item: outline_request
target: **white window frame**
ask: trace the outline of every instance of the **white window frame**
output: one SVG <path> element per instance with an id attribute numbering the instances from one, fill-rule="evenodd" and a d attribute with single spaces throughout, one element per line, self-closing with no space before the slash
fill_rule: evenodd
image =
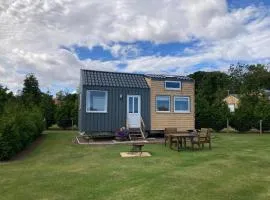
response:
<path id="1" fill-rule="evenodd" d="M 181 81 L 165 81 L 164 84 L 165 89 L 168 90 L 181 90 L 182 86 L 182 85 Z M 170 82 L 179 83 L 179 88 L 167 88 L 166 85 L 167 82 Z"/>
<path id="2" fill-rule="evenodd" d="M 191 104 L 190 97 L 186 96 L 174 96 L 174 112 L 177 113 L 191 113 L 191 105 L 190 107 Z M 175 103 L 177 98 L 183 98 L 188 99 L 188 110 L 176 110 L 175 107 L 176 103 Z"/>
<path id="3" fill-rule="evenodd" d="M 156 95 L 156 112 L 161 113 L 170 113 L 171 111 L 171 99 L 170 95 Z M 159 111 L 157 105 L 158 97 L 169 97 L 169 110 L 167 111 Z"/>
<path id="4" fill-rule="evenodd" d="M 87 90 L 86 92 L 86 112 L 89 113 L 107 113 L 108 103 L 108 91 L 100 90 Z M 89 106 L 90 104 L 91 106 L 90 97 L 91 92 L 94 92 L 92 91 L 104 92 L 105 94 L 105 110 L 103 111 L 93 111 L 87 110 L 87 109 Z"/>

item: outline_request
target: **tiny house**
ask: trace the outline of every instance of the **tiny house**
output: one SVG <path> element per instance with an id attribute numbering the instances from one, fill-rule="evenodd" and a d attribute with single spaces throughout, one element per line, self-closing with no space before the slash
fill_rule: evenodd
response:
<path id="1" fill-rule="evenodd" d="M 194 95 L 194 83 L 193 79 L 183 76 L 177 76 L 155 75 L 130 73 L 110 72 L 87 70 L 81 70 L 80 73 L 79 127 L 79 131 L 93 136 L 113 136 L 115 131 L 121 127 L 136 128 L 141 128 L 143 123 L 144 131 L 149 133 L 154 132 L 162 132 L 167 127 L 176 127 L 180 130 L 194 129 L 195 116 Z"/>

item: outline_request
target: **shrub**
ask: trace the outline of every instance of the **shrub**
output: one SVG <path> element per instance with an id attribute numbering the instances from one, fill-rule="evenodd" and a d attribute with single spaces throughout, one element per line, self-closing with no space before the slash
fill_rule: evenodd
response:
<path id="1" fill-rule="evenodd" d="M 60 128 L 66 129 L 72 126 L 72 120 L 66 119 L 62 119 L 58 121 L 57 124 Z"/>
<path id="2" fill-rule="evenodd" d="M 254 115 L 256 120 L 255 127 L 255 128 L 260 129 L 260 125 L 259 121 L 262 120 L 262 130 L 265 131 L 270 130 L 270 104 L 268 100 L 263 98 L 259 100 L 259 101 L 256 105 L 254 111 Z"/>
<path id="3" fill-rule="evenodd" d="M 235 110 L 235 112 L 232 116 L 230 121 L 230 125 L 235 129 L 240 132 L 242 132 L 249 131 L 252 127 L 254 123 L 254 118 L 252 113 L 249 109 L 241 107 L 241 108 Z"/>
<path id="4" fill-rule="evenodd" d="M 3 115 L 0 118 L 0 160 L 7 160 L 9 159 L 28 145 L 34 140 L 42 133 L 44 126 L 42 114 L 37 108 L 31 109 L 27 109 L 23 107 L 16 105 L 7 105 Z"/>
<path id="5" fill-rule="evenodd" d="M 14 155 L 19 151 L 21 147 L 20 142 L 18 143 L 16 143 L 20 140 L 19 135 L 15 126 L 14 119 L 6 120 L 8 119 L 1 119 L 0 122 L 1 127 L 0 132 L 0 160 L 6 160 L 13 156 Z"/>
<path id="6" fill-rule="evenodd" d="M 211 128 L 218 132 L 219 131 L 226 127 L 227 118 L 229 115 L 229 111 L 227 105 L 220 101 L 218 101 L 214 102 L 211 106 L 209 103 L 206 99 L 202 97 L 197 97 L 200 98 L 198 105 L 197 103 L 196 106 L 196 127 L 199 128 Z"/>
<path id="7" fill-rule="evenodd" d="M 211 111 L 211 118 L 210 127 L 213 129 L 218 132 L 225 128 L 227 123 L 227 119 L 229 115 L 229 111 L 227 105 L 226 105 L 223 103 L 217 103 L 213 105 L 212 104 Z"/>

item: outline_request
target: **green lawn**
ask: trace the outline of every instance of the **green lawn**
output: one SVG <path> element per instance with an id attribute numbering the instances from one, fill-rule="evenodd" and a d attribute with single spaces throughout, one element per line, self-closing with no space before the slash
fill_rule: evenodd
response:
<path id="1" fill-rule="evenodd" d="M 33 151 L 28 157 L 23 160 L 0 164 L 0 199 L 7 200 L 13 199 L 28 200 L 47 199 L 51 200 L 56 199 L 89 199 L 96 200 L 100 199 L 109 200 L 165 199 L 206 200 L 252 200 L 270 200 L 270 135 L 254 135 L 226 134 L 218 135 L 214 138 L 212 152 L 206 148 L 202 151 L 192 151 L 181 152 L 173 151 L 160 144 L 154 145 L 146 145 L 145 150 L 151 152 L 153 156 L 146 158 L 120 158 L 119 153 L 128 150 L 131 146 L 120 145 L 95 147 L 86 145 L 76 145 L 71 142 L 76 132 L 49 131 L 44 142 Z"/>

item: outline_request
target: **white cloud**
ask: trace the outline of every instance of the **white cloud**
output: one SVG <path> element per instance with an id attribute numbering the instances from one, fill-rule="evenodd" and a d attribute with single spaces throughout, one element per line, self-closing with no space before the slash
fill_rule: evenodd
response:
<path id="1" fill-rule="evenodd" d="M 104 48 L 110 50 L 111 54 L 116 58 L 122 59 L 122 60 L 138 57 L 140 54 L 140 49 L 135 45 L 131 44 L 125 45 L 115 44 L 111 46 L 105 45 L 103 46 Z"/>
<path id="2" fill-rule="evenodd" d="M 63 87 L 77 87 L 80 68 L 86 68 L 106 70 L 117 70 L 117 64 L 124 61 L 128 64 L 127 71 L 161 72 L 176 68 L 178 73 L 186 73 L 192 71 L 194 65 L 207 62 L 219 64 L 221 70 L 232 61 L 242 60 L 248 62 L 259 60 L 265 62 L 270 59 L 270 25 L 269 8 L 261 6 L 257 7 L 251 6 L 229 11 L 226 0 L 207 0 L 203 1 L 191 0 L 159 0 L 155 1 L 135 0 L 119 0 L 115 1 L 107 0 L 82 0 L 78 1 L 66 0 L 47 0 L 43 1 L 25 0 L 5 0 L 0 2 L 0 84 L 6 85 L 13 90 L 19 89 L 26 72 L 34 72 L 38 77 L 43 88 L 50 88 L 59 85 Z M 186 55 L 177 57 L 167 56 L 163 57 L 157 56 L 140 57 L 140 49 L 135 45 L 120 45 L 116 42 L 133 42 L 138 40 L 151 41 L 155 43 L 164 43 L 173 41 L 184 42 L 195 40 L 201 40 L 200 45 L 185 50 Z M 76 45 L 85 45 L 90 48 L 96 45 L 100 45 L 110 50 L 119 61 L 108 61 L 104 62 L 91 60 L 79 60 L 75 53 L 61 49 L 60 45 L 69 46 Z M 110 46 L 113 41 L 115 45 Z"/>

